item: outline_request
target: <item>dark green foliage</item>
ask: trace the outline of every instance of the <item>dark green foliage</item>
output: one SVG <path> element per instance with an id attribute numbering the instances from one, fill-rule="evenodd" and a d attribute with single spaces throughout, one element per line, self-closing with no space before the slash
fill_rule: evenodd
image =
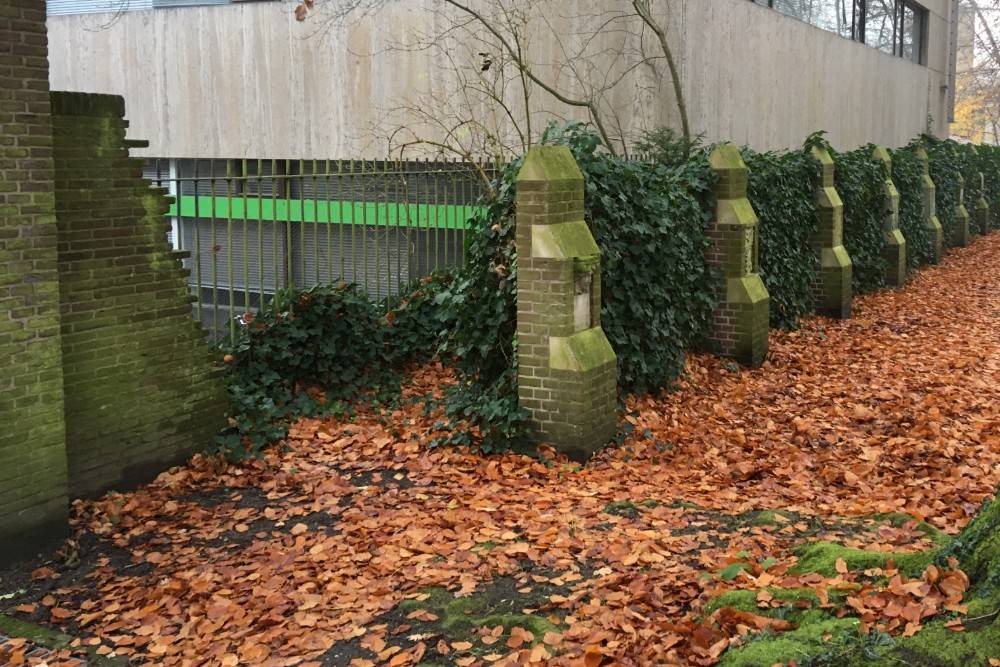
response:
<path id="1" fill-rule="evenodd" d="M 702 150 L 678 167 L 617 159 L 600 151 L 598 137 L 578 124 L 548 127 L 543 142 L 570 147 L 585 177 L 585 215 L 602 253 L 602 325 L 618 358 L 618 381 L 623 390 L 638 392 L 665 388 L 683 372 L 684 350 L 698 345 L 707 333 L 717 275 L 707 266 L 705 225 L 711 214 L 710 193 L 715 177 Z M 497 195 L 474 225 L 465 266 L 441 298 L 442 304 L 460 316 L 450 340 L 460 383 L 447 393 L 444 404 L 450 435 L 440 443 L 473 444 L 483 451 L 497 451 L 522 444 L 527 439 L 526 414 L 516 406 L 516 257 L 514 243 L 515 180 L 521 160 L 505 169 L 494 189 Z"/>
<path id="2" fill-rule="evenodd" d="M 1000 146 L 983 145 L 977 147 L 980 154 L 979 161 L 979 168 L 984 177 L 984 194 L 990 209 L 989 230 L 1000 229 Z"/>
<path id="3" fill-rule="evenodd" d="M 655 391 L 666 387 L 684 371 L 684 350 L 699 346 L 707 334 L 717 276 L 704 259 L 709 245 L 705 226 L 713 213 L 710 192 L 716 177 L 709 166 L 706 151 L 696 152 L 688 161 L 674 168 L 658 163 L 619 160 L 598 151 L 597 137 L 577 124 L 547 133 L 551 143 L 570 147 L 585 177 L 585 215 L 602 254 L 602 325 L 617 356 L 619 386 L 627 392 Z"/>
<path id="4" fill-rule="evenodd" d="M 958 145 L 953 141 L 940 141 L 926 136 L 927 143 L 926 150 L 929 158 L 930 174 L 936 186 L 936 212 L 942 227 L 944 247 L 950 246 L 957 227 L 956 209 L 958 202 L 958 184 L 960 172 L 954 158 L 954 147 Z"/>
<path id="5" fill-rule="evenodd" d="M 343 409 L 344 404 L 361 399 L 378 401 L 398 393 L 401 377 L 398 368 L 410 360 L 429 358 L 439 346 L 439 332 L 448 326 L 449 313 L 435 306 L 435 295 L 452 281 L 447 274 L 428 277 L 403 293 L 407 296 L 394 300 L 394 309 L 386 310 L 388 304 L 374 304 L 352 284 L 317 286 L 307 290 L 282 289 L 257 315 L 245 315 L 236 337 L 226 346 L 232 370 L 228 380 L 234 422 L 230 431 L 218 439 L 217 448 L 234 458 L 257 454 L 265 446 L 285 436 L 289 419 L 324 414 Z"/>
<path id="6" fill-rule="evenodd" d="M 899 211 L 899 227 L 906 241 L 907 270 L 911 271 L 919 266 L 929 263 L 933 258 L 932 248 L 923 213 L 923 163 L 912 148 L 902 148 L 891 151 L 893 180 L 900 194 Z"/>
<path id="7" fill-rule="evenodd" d="M 701 150 L 704 135 L 700 134 L 690 139 L 683 138 L 672 128 L 662 126 L 652 131 L 644 131 L 641 138 L 636 145 L 637 151 L 652 161 L 671 167 L 680 167 L 694 154 Z"/>
<path id="8" fill-rule="evenodd" d="M 980 163 L 980 157 L 976 148 L 969 144 L 960 144 L 952 141 L 954 153 L 953 159 L 955 166 L 963 177 L 965 182 L 964 193 L 964 204 L 970 217 L 970 238 L 978 233 L 978 225 L 975 218 L 977 203 L 982 191 L 979 175 Z"/>
<path id="9" fill-rule="evenodd" d="M 815 181 L 820 167 L 810 153 L 803 151 L 783 153 L 757 153 L 746 147 L 741 152 L 749 171 L 748 196 L 760 220 L 759 271 L 770 296 L 770 326 L 788 330 L 798 328 L 798 319 L 812 313 L 814 305 L 812 286 L 820 258 L 810 242 L 819 225 L 819 212 L 815 197 Z"/>
<path id="10" fill-rule="evenodd" d="M 458 272 L 450 286 L 436 297 L 438 305 L 456 319 L 447 344 L 453 356 L 458 383 L 446 391 L 443 403 L 449 435 L 431 444 L 470 445 L 485 453 L 503 451 L 525 445 L 528 437 L 527 411 L 518 405 L 517 391 L 516 326 L 516 270 L 514 198 L 514 180 L 523 160 L 519 159 L 507 166 L 494 185 L 495 196 L 482 213 L 470 221 L 465 265 Z"/>
<path id="11" fill-rule="evenodd" d="M 436 272 L 429 276 L 418 279 L 400 290 L 400 295 L 384 299 L 379 309 L 384 312 L 384 333 L 386 337 L 386 351 L 388 362 L 395 364 L 406 363 L 413 360 L 427 359 L 438 353 L 444 340 L 444 333 L 452 330 L 457 322 L 457 314 L 441 306 L 442 294 L 450 289 L 457 272 L 451 270 Z"/>
<path id="12" fill-rule="evenodd" d="M 845 247 L 853 263 L 853 284 L 855 295 L 885 287 L 888 264 L 884 254 L 883 218 L 885 210 L 884 188 L 884 165 L 873 156 L 875 146 L 870 144 L 853 151 L 842 153 L 831 151 L 834 160 L 836 173 L 836 188 L 844 204 L 843 239 Z"/>

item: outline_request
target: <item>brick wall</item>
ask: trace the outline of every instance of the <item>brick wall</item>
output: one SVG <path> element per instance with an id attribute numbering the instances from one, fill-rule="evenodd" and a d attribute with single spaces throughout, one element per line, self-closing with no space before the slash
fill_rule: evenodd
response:
<path id="1" fill-rule="evenodd" d="M 39 543 L 57 539 L 66 533 L 67 508 L 62 389 L 52 151 L 44 2 L 33 0 L 0 0 L 0 357 L 3 368 L 0 379 L 0 491 L 0 562 L 27 556 Z"/>
<path id="2" fill-rule="evenodd" d="M 120 488 L 143 481 L 205 447 L 223 425 L 227 401 L 220 375 L 211 369 L 203 330 L 193 322 L 186 274 L 166 237 L 168 200 L 141 177 L 142 159 L 128 157 L 123 99 L 117 96 L 53 92 L 52 103 L 63 361 L 70 496 L 92 495 L 112 487 Z"/>

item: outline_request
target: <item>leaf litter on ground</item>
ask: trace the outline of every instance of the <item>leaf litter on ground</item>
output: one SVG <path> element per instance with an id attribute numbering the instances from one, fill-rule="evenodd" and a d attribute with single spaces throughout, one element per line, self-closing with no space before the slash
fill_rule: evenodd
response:
<path id="1" fill-rule="evenodd" d="M 762 610 L 776 604 L 771 589 L 814 587 L 818 603 L 890 632 L 913 634 L 925 619 L 945 611 L 960 613 L 968 580 L 953 564 L 908 580 L 890 567 L 875 573 L 850 572 L 840 561 L 835 576 L 792 573 L 795 546 L 820 540 L 873 551 L 913 552 L 936 546 L 924 525 L 956 535 L 1000 480 L 1000 234 L 949 253 L 943 265 L 918 271 L 906 289 L 858 297 L 851 320 L 808 319 L 798 332 L 772 332 L 770 354 L 763 368 L 737 371 L 708 355 L 692 354 L 676 393 L 627 397 L 634 434 L 581 467 L 544 448 L 541 456 L 481 456 L 467 450 L 428 449 L 438 424 L 415 400 L 385 414 L 366 412 L 350 420 L 302 419 L 292 427 L 286 445 L 263 458 L 230 465 L 201 455 L 134 492 L 73 503 L 74 538 L 61 553 L 75 568 L 53 561 L 35 564 L 26 592 L 0 602 L 17 616 L 63 628 L 79 637 L 77 644 L 151 665 L 416 665 L 422 661 L 459 665 L 570 665 L 715 664 L 725 650 L 753 634 L 791 629 L 785 621 L 727 607 L 704 613 L 709 601 L 728 590 L 755 590 Z M 444 589 L 452 600 L 473 600 L 501 582 L 509 609 L 483 618 L 484 625 L 453 637 L 436 612 L 401 612 L 403 600 L 417 603 Z M 431 365 L 413 370 L 404 394 L 414 397 L 436 392 L 451 379 L 446 367 Z M 900 523 L 878 518 L 901 513 L 914 518 Z"/>

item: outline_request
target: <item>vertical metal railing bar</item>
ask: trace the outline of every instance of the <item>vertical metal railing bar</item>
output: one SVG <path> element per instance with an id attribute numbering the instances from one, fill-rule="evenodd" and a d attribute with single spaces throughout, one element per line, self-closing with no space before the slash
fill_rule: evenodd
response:
<path id="1" fill-rule="evenodd" d="M 211 200 L 210 209 L 211 265 L 212 282 L 211 286 L 212 300 L 212 334 L 217 338 L 219 330 L 218 295 L 218 253 L 219 249 L 216 224 L 217 216 L 217 187 L 215 175 L 215 159 L 210 159 L 209 164 L 210 180 L 209 180 Z"/>
<path id="2" fill-rule="evenodd" d="M 319 241 L 320 237 L 320 220 L 318 200 L 317 174 L 318 166 L 318 162 L 314 159 L 312 162 L 311 172 L 312 188 L 312 204 L 313 224 L 314 236 L 313 234 L 314 266 L 314 284 L 317 285 L 321 283 L 320 259 L 320 245 Z"/>
<path id="3" fill-rule="evenodd" d="M 432 271 L 439 271 L 439 267 L 442 227 L 440 217 L 439 186 L 440 162 L 436 162 L 434 166 L 432 174 L 433 190 L 433 214 L 435 218 L 435 229 L 433 233 L 434 241 L 434 255 Z"/>
<path id="4" fill-rule="evenodd" d="M 243 312 L 249 312 L 251 305 L 251 283 L 249 237 L 249 218 L 247 191 L 245 180 L 246 172 L 246 160 L 244 159 L 239 162 L 237 191 L 242 203 L 242 230 L 243 252 L 243 269 L 244 273 L 243 288 Z M 263 254 L 258 251 L 258 256 Z"/>
<path id="5" fill-rule="evenodd" d="M 270 221 L 272 237 L 272 267 L 274 276 L 273 281 L 273 293 L 277 292 L 284 281 L 281 280 L 283 263 L 281 257 L 283 250 L 283 245 L 279 246 L 278 225 L 278 217 L 276 214 L 277 203 L 276 194 L 272 187 L 270 195 L 272 215 L 273 220 Z M 262 159 L 258 159 L 256 176 L 257 178 L 257 190 L 259 198 L 263 204 L 263 192 L 261 175 L 264 163 Z"/>
<path id="6" fill-rule="evenodd" d="M 290 213 L 290 193 L 286 187 L 282 194 L 279 186 L 284 182 L 279 180 L 278 171 L 281 161 L 275 160 L 272 166 L 271 174 L 272 180 L 272 191 L 277 191 L 278 195 L 285 199 L 285 225 L 286 229 L 285 258 L 286 286 L 293 289 L 298 286 L 295 283 L 294 260 L 294 245 L 293 226 Z M 288 173 L 289 161 L 284 160 L 284 172 Z"/>
<path id="7" fill-rule="evenodd" d="M 386 297 L 393 293 L 391 242 L 394 233 L 391 226 L 391 221 L 390 217 L 393 212 L 389 209 L 390 194 L 389 185 L 390 178 L 389 161 L 387 157 L 383 162 L 382 166 L 383 192 L 383 200 L 379 203 L 384 213 L 384 225 L 386 261 Z M 396 223 L 398 226 L 398 211 L 396 211 Z M 380 285 L 381 281 L 377 279 L 375 283 Z M 377 222 L 379 218 L 377 214 L 376 218 Z M 376 274 L 381 275 L 380 271 Z"/>
<path id="8" fill-rule="evenodd" d="M 229 316 L 230 340 L 235 339 L 236 331 L 235 310 L 235 281 L 233 255 L 233 216 L 232 205 L 233 199 L 232 160 L 226 160 L 226 179 L 227 215 L 227 256 L 228 276 Z"/>
<path id="9" fill-rule="evenodd" d="M 357 283 L 358 263 L 358 257 L 356 237 L 358 221 L 357 219 L 357 207 L 355 203 L 357 201 L 355 176 L 356 162 L 352 159 L 348 164 L 350 172 L 349 176 L 350 192 L 351 196 L 350 200 L 351 234 L 351 242 L 352 272 L 350 282 Z"/>
<path id="10" fill-rule="evenodd" d="M 203 322 L 202 303 L 202 272 L 201 268 L 202 259 L 201 255 L 200 222 L 201 219 L 198 192 L 199 183 L 198 176 L 198 161 L 195 159 L 193 172 L 194 180 L 192 184 L 194 191 L 194 251 L 192 255 L 194 259 L 194 268 L 197 297 L 195 304 L 196 315 L 199 322 Z"/>
<path id="11" fill-rule="evenodd" d="M 325 197 L 325 203 L 327 223 L 326 232 L 327 230 L 327 251 L 326 255 L 327 267 L 326 277 L 328 282 L 332 282 L 334 278 L 333 274 L 332 241 L 333 217 L 330 196 L 330 162 L 328 158 L 324 161 Z"/>

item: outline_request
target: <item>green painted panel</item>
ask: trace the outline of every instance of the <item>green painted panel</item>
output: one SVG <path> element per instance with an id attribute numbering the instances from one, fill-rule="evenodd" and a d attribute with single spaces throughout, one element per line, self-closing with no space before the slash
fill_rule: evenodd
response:
<path id="1" fill-rule="evenodd" d="M 327 202 L 323 201 L 258 198 L 239 198 L 180 195 L 166 215 L 188 217 L 243 220 L 318 223 L 444 229 L 469 229 L 468 219 L 480 211 L 480 207 L 468 206 L 363 202 Z"/>

